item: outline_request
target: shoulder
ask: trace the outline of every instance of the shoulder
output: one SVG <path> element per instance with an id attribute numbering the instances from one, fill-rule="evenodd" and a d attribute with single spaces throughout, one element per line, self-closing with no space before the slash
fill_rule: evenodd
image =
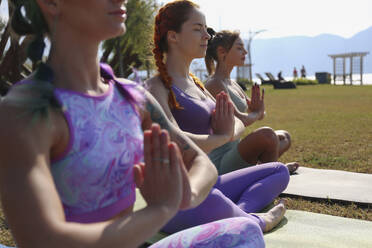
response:
<path id="1" fill-rule="evenodd" d="M 145 89 L 144 89 L 143 85 L 142 85 L 138 83 L 125 78 L 115 78 L 115 81 L 121 86 L 127 89 L 134 89 L 142 93 L 143 93 Z"/>
<path id="2" fill-rule="evenodd" d="M 155 91 L 162 91 L 167 90 L 164 85 L 159 75 L 152 77 L 145 81 L 145 85 L 146 87 L 150 92 Z"/>
<path id="3" fill-rule="evenodd" d="M 211 78 L 208 78 L 205 84 L 205 86 L 210 93 L 215 97 L 219 92 L 224 91 L 226 92 L 227 91 L 222 81 L 213 77 L 209 77 Z"/>
<path id="4" fill-rule="evenodd" d="M 7 103 L 13 106 L 17 106 L 21 108 L 36 110 L 44 109 L 45 110 L 49 107 L 53 105 L 53 107 L 58 105 L 55 100 L 55 86 L 51 83 L 47 81 L 43 81 L 35 79 L 32 74 L 31 76 L 15 83 L 11 87 L 7 93 L 3 98 L 6 99 Z"/>
<path id="5" fill-rule="evenodd" d="M 24 149 L 34 150 L 43 149 L 43 151 L 49 151 L 59 138 L 62 131 L 60 127 L 63 120 L 63 117 L 61 113 L 48 107 L 44 113 L 40 112 L 36 112 L 26 106 L 24 106 L 15 99 L 20 96 L 16 90 L 12 90 L 8 95 L 1 99 L 0 106 L 0 150 L 4 151 L 4 146 L 8 149 L 14 149 L 20 151 Z"/>
<path id="6" fill-rule="evenodd" d="M 54 93 L 54 88 L 52 84 L 36 81 L 31 78 L 28 78 L 13 85 L 7 94 L 1 99 L 0 106 L 0 148 L 1 151 L 4 146 L 9 146 L 15 142 L 15 147 L 19 147 L 18 151 L 21 151 L 20 143 L 25 150 L 44 149 L 46 156 L 49 156 L 49 149 L 63 143 L 68 135 L 68 128 L 65 119 L 56 99 L 53 99 Z"/>
<path id="7" fill-rule="evenodd" d="M 135 82 L 125 78 L 115 78 L 116 81 L 121 84 L 130 86 L 134 86 L 139 85 L 139 84 Z"/>
<path id="8" fill-rule="evenodd" d="M 211 78 L 208 78 L 205 84 L 205 87 L 208 89 L 225 89 L 223 82 L 219 79 L 213 77 L 209 77 Z"/>
<path id="9" fill-rule="evenodd" d="M 232 80 L 231 81 L 233 85 L 235 90 L 239 91 L 242 95 L 242 96 L 247 97 L 246 93 L 242 88 L 236 81 Z M 247 91 L 249 91 L 249 87 L 247 87 Z M 233 94 L 233 92 L 230 92 L 230 94 Z"/>
<path id="10" fill-rule="evenodd" d="M 157 75 L 157 76 L 152 77 L 149 79 L 145 81 L 145 86 L 148 91 L 160 102 L 162 101 L 159 99 L 163 99 L 163 98 L 167 100 L 168 99 L 167 97 L 169 93 L 169 91 L 164 85 L 160 78 L 161 77 Z"/>
<path id="11" fill-rule="evenodd" d="M 15 98 L 18 98 L 27 95 L 32 94 L 32 86 L 35 85 L 35 81 L 33 80 L 32 76 L 29 77 L 24 79 L 17 82 L 12 85 L 7 93 L 4 97 L 4 98 L 7 97 L 9 101 L 9 99 L 14 99 L 15 96 L 18 96 Z"/>

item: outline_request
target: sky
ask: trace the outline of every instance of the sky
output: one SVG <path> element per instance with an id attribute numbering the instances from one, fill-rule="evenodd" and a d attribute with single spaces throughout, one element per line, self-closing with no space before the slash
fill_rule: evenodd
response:
<path id="1" fill-rule="evenodd" d="M 333 34 L 348 38 L 359 32 L 372 26 L 372 0 L 266 0 L 193 0 L 201 7 L 201 11 L 206 15 L 207 24 L 217 31 L 222 29 L 239 30 L 244 38 L 249 37 L 249 31 L 253 32 L 266 29 L 255 37 L 260 38 L 271 38 L 302 35 L 311 37 L 326 33 Z M 171 1 L 165 0 L 158 0 L 159 3 L 166 3 Z"/>
<path id="2" fill-rule="evenodd" d="M 333 34 L 348 38 L 359 32 L 372 26 L 372 0 L 194 0 L 194 2 L 200 5 L 202 11 L 206 16 L 207 24 L 217 31 L 222 29 L 239 30 L 244 38 L 249 37 L 249 31 L 253 32 L 262 30 L 266 31 L 257 34 L 256 38 L 271 38 L 301 35 L 306 36 L 315 36 L 325 33 Z M 0 9 L 1 18 L 7 17 L 6 4 L 7 0 L 3 0 Z M 165 4 L 171 0 L 157 0 L 158 3 Z"/>

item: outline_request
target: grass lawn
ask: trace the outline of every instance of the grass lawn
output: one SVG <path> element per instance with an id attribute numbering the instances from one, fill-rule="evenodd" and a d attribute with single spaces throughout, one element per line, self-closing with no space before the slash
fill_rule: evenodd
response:
<path id="1" fill-rule="evenodd" d="M 265 88 L 265 98 L 266 116 L 264 120 L 256 123 L 247 129 L 247 133 L 261 126 L 269 126 L 275 129 L 286 129 L 292 134 L 292 147 L 278 160 L 285 162 L 298 161 L 302 165 L 307 167 L 340 170 L 372 174 L 372 86 L 342 86 L 318 85 L 316 86 L 300 86 L 294 90 L 273 90 L 270 85 Z M 288 209 L 301 210 L 372 221 L 372 206 L 361 207 L 354 204 L 341 204 L 327 200 L 321 201 L 313 201 L 300 198 L 288 198 Z"/>
<path id="2" fill-rule="evenodd" d="M 264 120 L 256 123 L 247 129 L 247 133 L 261 126 L 269 126 L 275 129 L 285 129 L 291 133 L 293 141 L 291 149 L 280 158 L 281 162 L 299 161 L 305 167 L 341 170 L 372 174 L 372 86 L 342 86 L 318 85 L 316 86 L 300 86 L 294 90 L 273 90 L 271 86 L 266 86 L 265 101 L 267 114 Z M 301 198 L 288 198 L 288 209 L 295 209 L 372 221 L 372 207 L 363 207 L 352 204 L 342 204 L 326 200 L 320 201 L 312 201 Z M 8 229 L 5 223 L 2 211 L 0 211 L 0 243 L 7 245 L 14 245 Z"/>

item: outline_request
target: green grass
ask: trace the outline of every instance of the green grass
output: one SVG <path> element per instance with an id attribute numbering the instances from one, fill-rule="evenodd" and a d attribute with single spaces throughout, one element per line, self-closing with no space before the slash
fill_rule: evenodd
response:
<path id="1" fill-rule="evenodd" d="M 299 161 L 303 166 L 315 168 L 332 169 L 372 174 L 372 86 L 345 86 L 318 85 L 314 86 L 299 86 L 293 90 L 273 90 L 271 85 L 266 87 L 265 101 L 267 114 L 264 120 L 258 122 L 248 128 L 247 132 L 263 126 L 269 126 L 275 129 L 285 129 L 291 133 L 293 141 L 291 149 L 280 158 L 281 162 Z M 372 209 L 367 207 L 361 207 L 354 204 L 342 204 L 328 200 L 310 200 L 302 198 L 288 198 L 288 208 L 372 221 Z M 0 243 L 7 245 L 15 245 L 5 224 L 2 211 L 0 211 Z"/>
<path id="2" fill-rule="evenodd" d="M 252 125 L 247 129 L 246 133 L 262 126 L 269 126 L 275 129 L 284 129 L 290 131 L 292 138 L 292 147 L 279 160 L 283 162 L 298 161 L 301 165 L 314 168 L 331 169 L 372 174 L 372 86 L 345 86 L 318 85 L 314 86 L 300 86 L 293 90 L 274 90 L 269 85 L 265 89 L 265 105 L 267 114 L 265 119 Z M 324 201 L 309 200 L 302 198 L 288 198 L 288 208 L 345 217 L 354 218 L 372 221 L 372 209 L 367 207 L 361 207 L 354 204 L 342 204 L 328 200 Z"/>

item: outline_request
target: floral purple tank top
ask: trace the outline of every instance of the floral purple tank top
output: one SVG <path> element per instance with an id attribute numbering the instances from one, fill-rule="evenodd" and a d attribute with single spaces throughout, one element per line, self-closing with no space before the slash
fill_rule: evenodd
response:
<path id="1" fill-rule="evenodd" d="M 55 95 L 62 105 L 65 117 L 68 123 L 70 135 L 69 146 L 63 155 L 52 162 L 52 173 L 58 192 L 63 204 L 67 221 L 86 223 L 103 221 L 111 218 L 135 203 L 135 185 L 133 175 L 133 165 L 143 160 L 143 133 L 141 127 L 141 119 L 133 105 L 121 92 L 118 87 L 124 87 L 126 91 L 136 92 L 133 86 L 119 83 L 113 79 L 110 69 L 101 67 L 102 75 L 109 79 L 109 90 L 101 96 L 92 96 L 61 89 L 55 89 Z"/>

